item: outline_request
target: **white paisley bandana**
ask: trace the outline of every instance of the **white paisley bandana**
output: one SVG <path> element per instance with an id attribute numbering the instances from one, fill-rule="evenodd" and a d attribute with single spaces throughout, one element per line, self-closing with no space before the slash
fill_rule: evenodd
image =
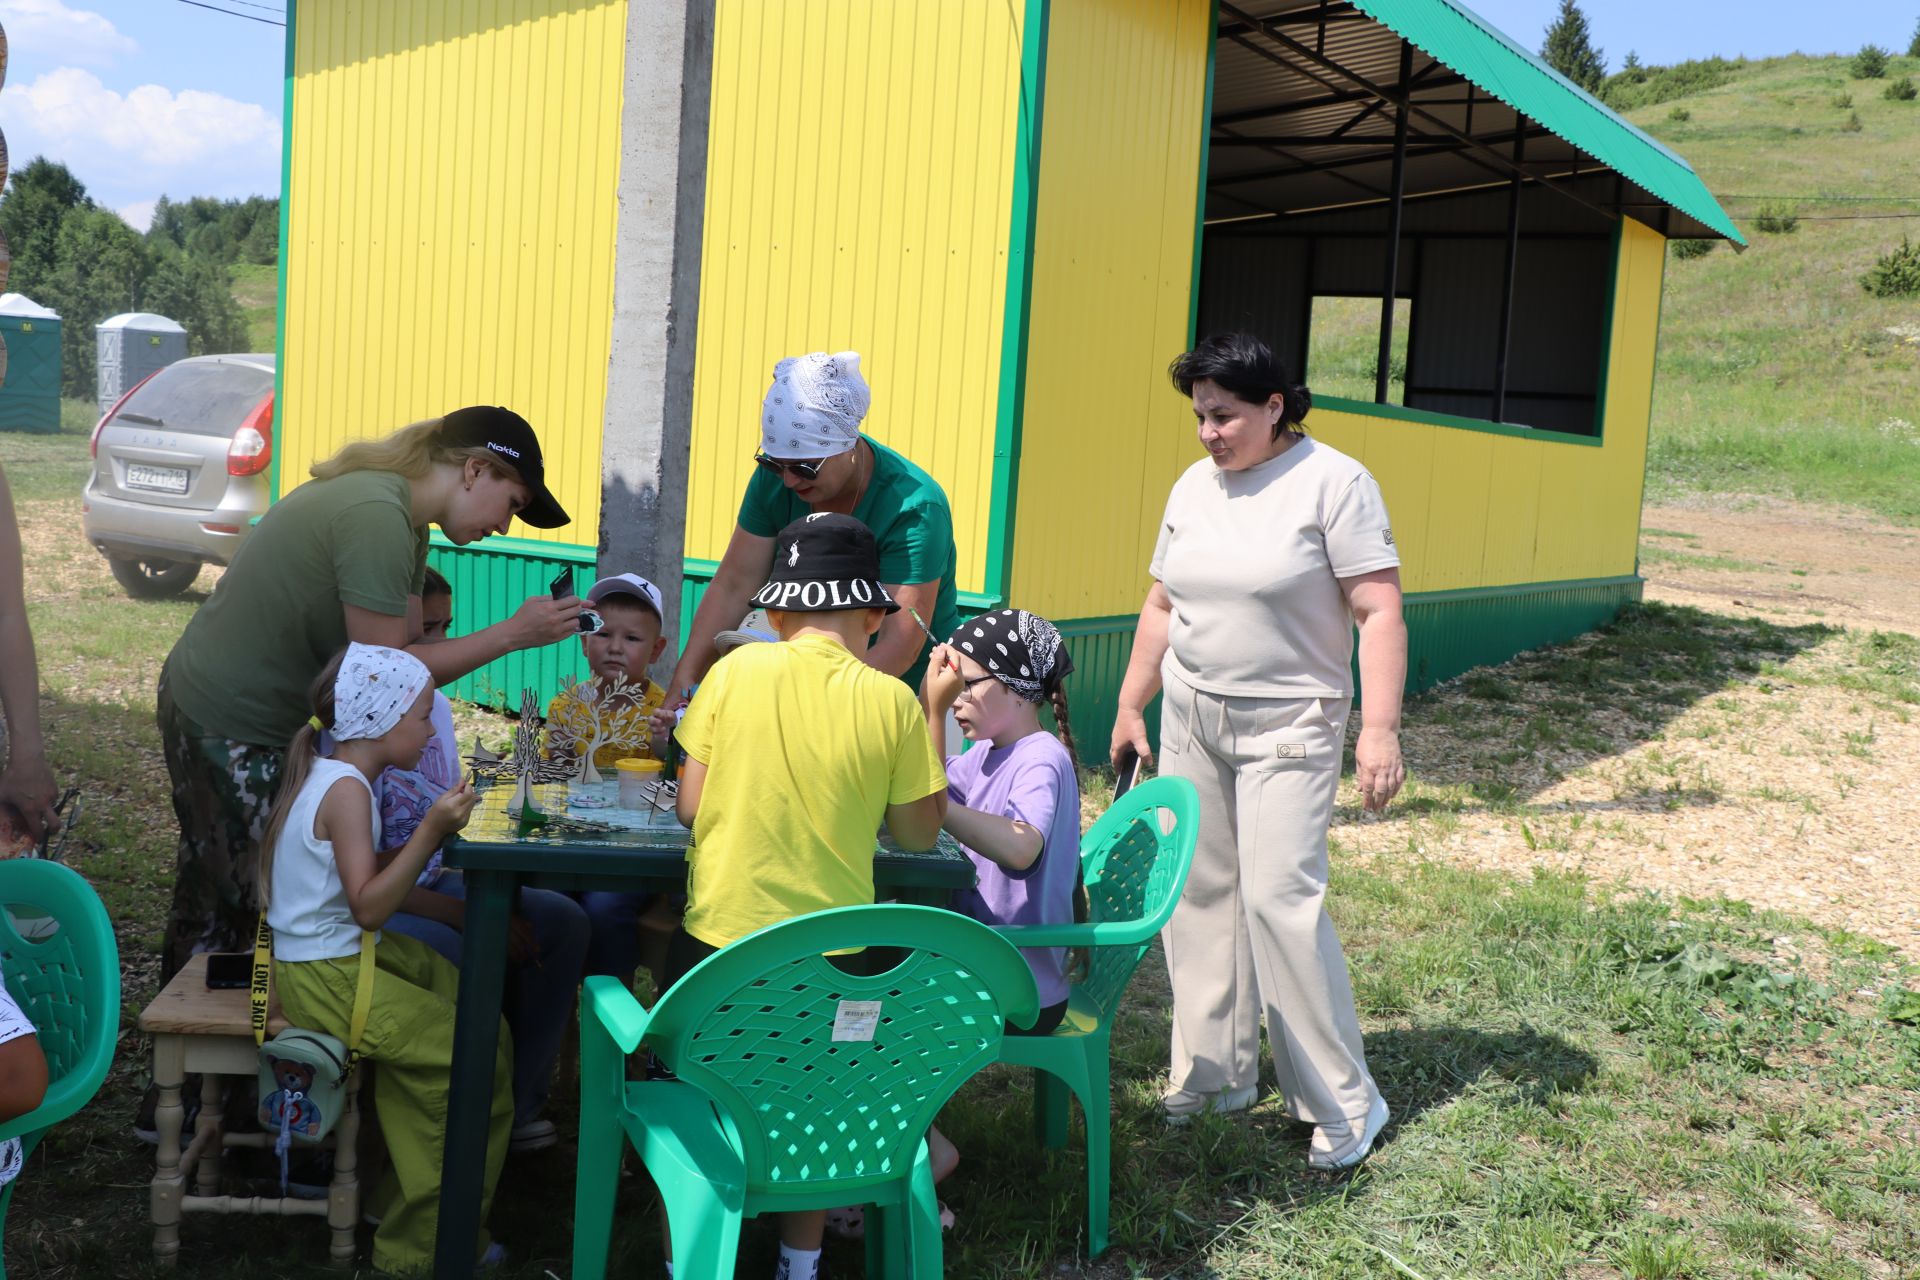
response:
<path id="1" fill-rule="evenodd" d="M 965 653 L 1024 700 L 1038 702 L 1049 696 L 1074 669 L 1060 632 L 1045 619 L 1024 610 L 1004 609 L 971 618 L 955 630 L 947 643 Z"/>
<path id="2" fill-rule="evenodd" d="M 394 728 L 433 681 L 429 670 L 419 659 L 402 650 L 352 642 L 335 681 L 333 723 L 325 728 L 325 736 L 333 741 L 380 738 Z"/>
<path id="3" fill-rule="evenodd" d="M 860 356 L 854 352 L 831 354 L 818 352 L 780 360 L 775 366 L 772 384 L 763 403 L 761 451 L 775 459 L 821 459 L 841 455 L 857 445 L 860 426 L 871 405 L 870 389 L 859 371 Z"/>

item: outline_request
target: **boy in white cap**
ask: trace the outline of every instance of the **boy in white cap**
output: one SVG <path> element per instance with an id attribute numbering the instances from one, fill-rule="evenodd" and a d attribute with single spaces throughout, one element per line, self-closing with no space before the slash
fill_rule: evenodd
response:
<path id="1" fill-rule="evenodd" d="M 624 680 L 639 691 L 620 695 L 636 710 L 634 735 L 606 743 L 594 752 L 594 768 L 610 772 L 619 758 L 654 758 L 647 719 L 661 706 L 666 693 L 645 674 L 665 650 L 662 595 L 655 583 L 629 571 L 600 578 L 585 595 L 585 602 L 602 619 L 601 629 L 581 635 L 581 646 L 595 685 L 602 691 L 601 716 L 608 714 L 607 690 Z M 654 894 L 606 891 L 586 891 L 573 895 L 586 912 L 592 927 L 584 971 L 587 975 L 612 975 L 630 987 L 644 955 L 641 933 L 642 917 L 653 907 L 654 964 L 676 919 L 666 903 Z M 594 712 L 569 690 L 554 696 L 547 709 L 549 732 L 556 728 L 571 730 L 575 738 L 590 732 Z M 577 748 L 550 736 L 548 753 L 555 758 L 577 758 Z"/>

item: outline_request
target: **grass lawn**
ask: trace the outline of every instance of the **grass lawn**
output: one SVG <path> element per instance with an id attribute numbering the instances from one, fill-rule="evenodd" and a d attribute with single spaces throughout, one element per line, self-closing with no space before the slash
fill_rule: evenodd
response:
<path id="1" fill-rule="evenodd" d="M 1920 1029 L 1920 972 L 1900 953 L 1866 939 L 1729 902 L 1659 898 L 1557 872 L 1518 877 L 1463 869 L 1416 853 L 1360 858 L 1338 848 L 1361 818 L 1348 806 L 1336 818 L 1332 903 L 1352 965 L 1372 1067 L 1396 1113 L 1375 1159 L 1350 1177 L 1308 1175 L 1306 1137 L 1269 1093 L 1250 1115 L 1169 1131 L 1156 1115 L 1169 1037 L 1166 986 L 1157 955 L 1142 965 L 1115 1041 L 1113 1251 L 1084 1261 L 1081 1145 L 1051 1157 L 1029 1141 L 1027 1079 L 998 1069 L 969 1084 L 943 1120 L 964 1158 L 942 1193 L 960 1216 L 947 1248 L 949 1275 L 973 1277 L 1640 1277 L 1920 1277 Z M 126 1028 L 155 988 L 156 952 L 172 874 L 174 829 L 151 709 L 156 668 L 200 598 L 149 604 L 124 598 L 78 533 L 77 493 L 86 469 L 86 422 L 57 437 L 0 436 L 0 455 L 20 501 L 53 762 L 86 790 L 87 815 L 68 857 L 97 884 L 116 921 L 125 969 Z M 1799 630 L 1650 606 L 1600 637 L 1527 659 L 1526 681 L 1558 691 L 1564 716 L 1496 715 L 1503 669 L 1469 675 L 1490 709 L 1470 726 L 1491 775 L 1478 789 L 1410 788 L 1409 802 L 1440 811 L 1514 799 L 1497 776 L 1589 718 L 1659 716 L 1751 679 L 1810 642 Z M 42 1144 L 17 1187 L 5 1249 L 14 1277 L 145 1276 L 150 1270 L 144 1221 L 152 1150 L 133 1141 L 128 1124 L 146 1077 L 146 1046 L 128 1029 L 101 1097 Z M 562 1080 L 556 1109 L 566 1140 L 556 1150 L 510 1160 L 492 1225 L 513 1252 L 507 1278 L 568 1274 L 574 1083 Z M 180 1274 L 214 1278 L 327 1275 L 319 1222 L 188 1218 Z M 653 1275 L 658 1240 L 644 1178 L 623 1181 L 615 1252 L 620 1274 Z M 1920 674 L 1905 648 L 1894 665 L 1863 670 L 1861 692 L 1899 710 L 1913 703 Z M 775 1245 L 769 1224 L 750 1228 L 742 1275 L 768 1274 Z M 858 1250 L 831 1246 L 836 1275 L 860 1274 Z M 1440 711 L 1437 693 L 1411 702 L 1409 724 Z M 1089 778 L 1089 809 L 1097 812 L 1105 782 Z"/>
<path id="2" fill-rule="evenodd" d="M 1649 501 L 1661 502 L 1691 494 L 1764 493 L 1863 507 L 1910 525 L 1920 518 L 1920 298 L 1877 299 L 1860 288 L 1859 275 L 1920 227 L 1920 220 L 1884 216 L 1920 214 L 1913 159 L 1920 150 L 1920 104 L 1883 99 L 1884 80 L 1852 81 L 1846 58 L 1793 56 L 1749 62 L 1717 89 L 1628 112 L 1629 119 L 1684 155 L 1752 242 L 1740 255 L 1723 245 L 1695 260 L 1668 259 L 1648 462 Z M 1787 197 L 1804 220 L 1788 235 L 1757 230 L 1761 197 Z M 1892 58 L 1887 77 L 1920 74 L 1920 58 Z"/>
<path id="3" fill-rule="evenodd" d="M 275 351 L 278 317 L 278 266 L 249 263 L 236 263 L 229 268 L 232 284 L 231 291 L 247 320 L 249 339 L 247 351 L 271 353 Z"/>

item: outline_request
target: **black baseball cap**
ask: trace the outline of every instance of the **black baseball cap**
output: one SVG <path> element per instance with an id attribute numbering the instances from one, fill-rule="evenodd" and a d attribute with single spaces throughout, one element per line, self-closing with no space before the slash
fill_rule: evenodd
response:
<path id="1" fill-rule="evenodd" d="M 541 448 L 531 426 L 518 414 L 501 406 L 470 406 L 451 411 L 443 419 L 438 443 L 449 448 L 485 448 L 501 465 L 514 472 L 530 491 L 529 502 L 516 516 L 533 528 L 550 529 L 567 525 L 571 519 L 546 486 Z"/>
<path id="2" fill-rule="evenodd" d="M 818 612 L 880 607 L 890 614 L 899 609 L 880 582 L 877 540 L 867 525 L 852 516 L 835 513 L 814 513 L 791 523 L 776 535 L 775 558 L 768 581 L 752 598 L 752 603 L 761 608 L 794 612 Z"/>

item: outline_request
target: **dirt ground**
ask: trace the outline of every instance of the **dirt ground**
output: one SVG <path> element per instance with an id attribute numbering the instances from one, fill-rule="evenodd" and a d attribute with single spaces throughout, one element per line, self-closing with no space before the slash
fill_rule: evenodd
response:
<path id="1" fill-rule="evenodd" d="M 1507 777 L 1523 799 L 1519 806 L 1423 805 L 1416 799 L 1375 820 L 1343 805 L 1333 833 L 1342 848 L 1365 855 L 1434 857 L 1523 873 L 1538 865 L 1581 869 L 1596 878 L 1695 897 L 1726 896 L 1851 930 L 1920 957 L 1920 872 L 1911 848 L 1920 820 L 1914 761 L 1920 758 L 1920 706 L 1838 683 L 1855 671 L 1869 631 L 1920 634 L 1920 532 L 1858 514 L 1766 501 L 1730 501 L 1713 506 L 1648 508 L 1644 518 L 1643 569 L 1650 599 L 1784 626 L 1841 627 L 1766 674 L 1691 703 L 1651 733 L 1619 734 L 1593 726 L 1619 749 L 1517 759 Z M 1461 750 L 1458 725 L 1422 724 L 1418 703 L 1405 724 L 1404 748 L 1412 775 L 1439 789 L 1464 778 L 1450 763 Z M 1429 720 L 1471 718 L 1486 707 L 1451 685 L 1427 703 Z M 1522 702 L 1537 697 L 1516 679 Z"/>
<path id="2" fill-rule="evenodd" d="M 1643 545 L 1650 551 L 1642 570 L 1648 581 L 1647 598 L 1743 616 L 1763 616 L 1787 622 L 1819 621 L 1846 627 L 1920 634 L 1920 529 L 1892 525 L 1865 513 L 1806 506 L 1777 499 L 1742 499 L 1686 506 L 1648 507 L 1643 514 Z"/>

